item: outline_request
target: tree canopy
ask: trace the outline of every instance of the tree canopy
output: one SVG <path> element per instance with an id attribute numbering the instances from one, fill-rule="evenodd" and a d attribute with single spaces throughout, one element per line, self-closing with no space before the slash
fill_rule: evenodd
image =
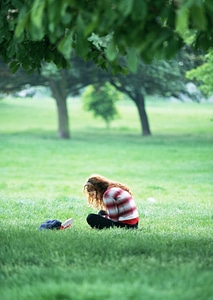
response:
<path id="1" fill-rule="evenodd" d="M 202 92 L 203 92 L 205 96 L 212 96 L 213 92 L 213 79 L 212 75 L 213 71 L 213 51 L 210 51 L 205 57 L 205 62 L 201 65 L 196 68 L 191 70 L 187 72 L 187 78 L 191 79 L 192 80 L 196 80 L 197 85 Z"/>
<path id="2" fill-rule="evenodd" d="M 113 120 L 119 117 L 119 114 L 115 104 L 119 99 L 122 99 L 121 93 L 118 92 L 110 83 L 106 82 L 105 84 L 99 85 L 101 84 L 91 85 L 87 87 L 82 96 L 83 104 L 83 106 L 85 110 L 93 112 L 94 117 L 100 117 L 105 121 L 107 129 L 108 128 L 110 128 L 110 125 Z"/>
<path id="3" fill-rule="evenodd" d="M 115 72 L 123 71 L 117 62 L 119 56 L 125 57 L 127 65 L 132 71 L 136 71 L 139 56 L 144 62 L 149 62 L 156 58 L 171 58 L 183 45 L 185 40 L 190 38 L 191 44 L 195 49 L 200 48 L 207 52 L 213 45 L 213 0 L 106 0 L 102 1 L 88 0 L 8 0 L 0 2 L 1 13 L 0 18 L 0 55 L 6 63 L 10 63 L 11 70 L 15 72 L 20 66 L 27 70 L 39 69 L 43 61 L 54 62 L 59 68 L 68 66 L 72 48 L 83 60 L 93 60 L 98 65 L 106 69 L 111 68 Z"/>

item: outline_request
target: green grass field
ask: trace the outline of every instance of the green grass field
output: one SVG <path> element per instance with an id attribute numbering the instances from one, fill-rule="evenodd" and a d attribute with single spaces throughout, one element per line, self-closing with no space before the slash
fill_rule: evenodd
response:
<path id="1" fill-rule="evenodd" d="M 81 104 L 76 100 L 70 100 L 69 105 L 71 140 L 57 140 L 57 120 L 55 104 L 52 99 L 6 99 L 0 101 L 0 244 L 0 299 L 5 300 L 92 300 L 97 299 L 118 300 L 142 299 L 147 300 L 213 300 L 213 294 L 213 104 L 147 102 L 147 110 L 153 137 L 141 137 L 139 122 L 136 109 L 130 101 L 119 105 L 120 118 L 112 123 L 112 128 L 108 131 L 103 122 L 82 111 Z M 90 173 L 97 173 L 128 184 L 132 189 L 140 215 L 140 225 L 138 230 L 130 231 L 117 228 L 103 231 L 91 230 L 86 223 L 85 218 L 92 209 L 87 206 L 82 187 Z M 63 221 L 70 217 L 74 218 L 73 228 L 62 231 L 38 231 L 40 224 L 47 219 L 58 219 Z M 154 197 L 155 203 L 149 200 Z"/>

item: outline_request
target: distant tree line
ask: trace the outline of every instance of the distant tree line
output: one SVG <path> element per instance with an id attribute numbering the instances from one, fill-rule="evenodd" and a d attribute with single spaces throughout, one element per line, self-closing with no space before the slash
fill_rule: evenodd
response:
<path id="1" fill-rule="evenodd" d="M 0 67 L 0 92 L 10 93 L 21 89 L 28 84 L 31 86 L 47 86 L 50 88 L 52 95 L 56 102 L 58 119 L 58 137 L 64 139 L 70 138 L 69 121 L 69 117 L 67 107 L 67 99 L 69 95 L 75 96 L 80 94 L 85 87 L 91 85 L 100 90 L 107 82 L 120 92 L 128 96 L 136 105 L 139 116 L 141 127 L 141 134 L 144 136 L 151 135 L 151 131 L 145 105 L 145 100 L 147 95 L 159 95 L 165 97 L 173 96 L 179 98 L 181 93 L 193 97 L 189 93 L 186 87 L 187 80 L 185 76 L 186 72 L 201 64 L 203 55 L 199 54 L 195 55 L 189 47 L 184 47 L 173 59 L 168 61 L 158 60 L 148 64 L 140 61 L 137 72 L 132 74 L 126 70 L 126 75 L 120 74 L 115 74 L 97 67 L 92 61 L 88 62 L 84 61 L 73 53 L 70 63 L 70 68 L 66 69 L 59 69 L 53 64 L 43 64 L 40 74 L 36 71 L 31 74 L 26 73 L 21 67 L 15 74 L 11 73 L 7 65 L 1 62 Z M 121 56 L 119 65 L 125 65 Z M 114 117 L 111 110 L 111 117 L 108 115 L 109 120 Z"/>

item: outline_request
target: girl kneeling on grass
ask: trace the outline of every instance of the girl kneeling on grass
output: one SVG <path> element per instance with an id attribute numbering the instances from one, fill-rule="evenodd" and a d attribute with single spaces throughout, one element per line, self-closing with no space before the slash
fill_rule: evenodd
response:
<path id="1" fill-rule="evenodd" d="M 132 193 L 129 187 L 121 183 L 114 181 L 108 179 L 100 175 L 93 175 L 88 178 L 87 182 L 84 187 L 84 191 L 87 192 L 87 196 L 88 204 L 93 207 L 101 210 L 96 214 L 89 214 L 87 217 L 87 221 L 89 225 L 93 228 L 101 229 L 106 228 L 115 227 L 134 228 L 138 228 L 138 224 L 139 220 L 138 212 L 133 198 L 132 197 Z"/>

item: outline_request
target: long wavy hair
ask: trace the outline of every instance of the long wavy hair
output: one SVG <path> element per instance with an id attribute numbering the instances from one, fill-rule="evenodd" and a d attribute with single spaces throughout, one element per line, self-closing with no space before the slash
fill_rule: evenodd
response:
<path id="1" fill-rule="evenodd" d="M 118 187 L 128 192 L 132 195 L 130 188 L 126 185 L 116 181 L 113 181 L 109 179 L 98 174 L 93 174 L 88 178 L 86 183 L 84 186 L 84 192 L 87 193 L 87 200 L 88 204 L 94 208 L 106 209 L 104 204 L 103 201 L 103 196 L 107 189 L 114 187 Z M 93 193 L 90 192 L 95 192 Z"/>

